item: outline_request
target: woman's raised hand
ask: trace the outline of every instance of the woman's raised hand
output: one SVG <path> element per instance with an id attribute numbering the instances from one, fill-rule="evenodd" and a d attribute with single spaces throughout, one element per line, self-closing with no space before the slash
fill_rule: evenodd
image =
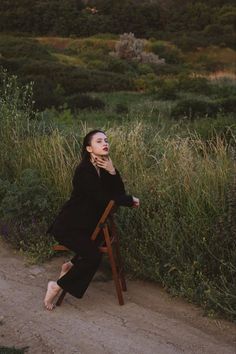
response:
<path id="1" fill-rule="evenodd" d="M 131 207 L 138 208 L 140 206 L 140 202 L 139 199 L 133 196 L 133 206 Z"/>
<path id="2" fill-rule="evenodd" d="M 97 166 L 106 170 L 111 174 L 116 174 L 116 172 L 111 159 L 108 155 L 103 161 L 103 159 L 99 157 L 95 157 L 95 159 L 94 159 Z"/>

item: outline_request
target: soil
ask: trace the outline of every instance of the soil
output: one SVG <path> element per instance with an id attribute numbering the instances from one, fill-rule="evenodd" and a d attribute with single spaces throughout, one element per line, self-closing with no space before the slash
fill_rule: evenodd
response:
<path id="1" fill-rule="evenodd" d="M 148 282 L 128 280 L 128 290 L 125 294 L 125 306 L 118 306 L 113 281 L 102 273 L 98 272 L 83 298 L 79 300 L 67 294 L 62 305 L 51 312 L 43 308 L 43 300 L 48 280 L 56 279 L 61 265 L 66 260 L 66 256 L 57 257 L 39 266 L 27 264 L 23 256 L 1 241 L 0 246 L 0 346 L 6 346 L 19 348 L 27 347 L 27 353 L 34 354 L 52 353 L 63 354 L 173 354 L 181 353 L 192 354 L 236 354 L 236 325 L 223 320 L 204 317 L 201 309 L 180 299 L 173 298 L 157 285 Z"/>

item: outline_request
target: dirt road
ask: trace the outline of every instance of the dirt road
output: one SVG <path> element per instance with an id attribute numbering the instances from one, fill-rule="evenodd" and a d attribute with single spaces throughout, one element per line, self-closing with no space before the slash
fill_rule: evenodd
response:
<path id="1" fill-rule="evenodd" d="M 101 280 L 101 273 L 93 281 L 83 299 L 78 300 L 69 295 L 66 296 L 64 304 L 51 312 L 44 309 L 42 303 L 48 279 L 56 279 L 59 267 L 66 257 L 56 258 L 41 266 L 28 266 L 23 257 L 11 249 L 1 240 L 0 245 L 0 345 L 20 347 L 28 347 L 28 353 L 33 354 L 53 353 L 60 354 L 177 354 L 181 353 L 192 354 L 236 354 L 236 325 L 220 320 L 214 320 L 203 317 L 200 309 L 181 300 L 172 298 L 156 285 L 139 281 L 128 281 L 128 291 L 125 295 L 125 306 L 119 306 L 115 297 L 113 282 Z"/>

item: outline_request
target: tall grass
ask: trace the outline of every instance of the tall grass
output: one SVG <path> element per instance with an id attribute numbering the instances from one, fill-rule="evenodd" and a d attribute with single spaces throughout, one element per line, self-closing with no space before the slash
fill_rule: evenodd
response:
<path id="1" fill-rule="evenodd" d="M 117 218 L 121 236 L 122 249 L 127 270 L 135 276 L 159 282 L 173 294 L 181 295 L 201 305 L 209 311 L 217 311 L 232 319 L 236 319 L 236 276 L 235 213 L 236 197 L 234 148 L 225 143 L 224 137 L 217 136 L 204 142 L 197 134 L 190 134 L 186 137 L 175 135 L 165 136 L 152 124 L 134 117 L 133 121 L 104 125 L 111 143 L 111 156 L 117 167 L 121 171 L 128 192 L 140 198 L 141 204 L 139 209 L 120 209 Z M 54 204 L 61 203 L 69 196 L 73 171 L 79 160 L 80 142 L 85 133 L 94 126 L 81 123 L 75 131 L 64 131 L 42 124 L 38 116 L 32 112 L 26 88 L 23 95 L 14 78 L 8 79 L 5 72 L 5 82 L 2 86 L 2 92 L 0 114 L 1 125 L 0 134 L 0 165 L 2 178 L 12 181 L 17 180 L 26 168 L 33 168 L 39 171 L 48 188 L 54 187 L 58 195 Z"/>

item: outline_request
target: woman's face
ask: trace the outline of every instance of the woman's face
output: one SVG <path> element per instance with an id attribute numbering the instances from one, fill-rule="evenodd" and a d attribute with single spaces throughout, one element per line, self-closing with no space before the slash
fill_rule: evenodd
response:
<path id="1" fill-rule="evenodd" d="M 97 156 L 108 156 L 109 152 L 109 145 L 107 136 L 103 133 L 99 132 L 95 134 L 94 134 L 91 140 L 90 146 L 87 146 L 86 148 L 88 152 Z"/>

